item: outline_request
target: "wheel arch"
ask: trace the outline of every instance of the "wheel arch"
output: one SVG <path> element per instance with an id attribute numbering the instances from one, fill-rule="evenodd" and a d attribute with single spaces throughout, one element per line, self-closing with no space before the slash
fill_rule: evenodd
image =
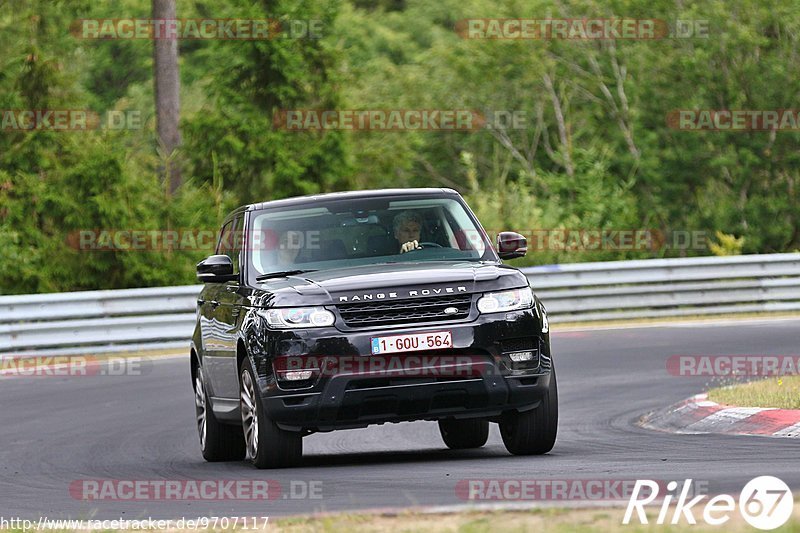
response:
<path id="1" fill-rule="evenodd" d="M 197 375 L 197 371 L 200 365 L 200 361 L 198 353 L 193 344 L 190 350 L 190 375 L 193 389 L 196 387 L 195 382 Z"/>
<path id="2" fill-rule="evenodd" d="M 248 353 L 243 339 L 239 338 L 237 341 L 236 358 L 236 362 L 237 374 L 240 374 L 239 369 L 241 368 L 242 364 L 246 357 L 248 357 Z M 241 376 L 238 377 L 241 379 Z"/>

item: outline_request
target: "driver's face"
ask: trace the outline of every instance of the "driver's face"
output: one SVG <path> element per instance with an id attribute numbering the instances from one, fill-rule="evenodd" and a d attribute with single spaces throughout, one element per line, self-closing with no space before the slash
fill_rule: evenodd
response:
<path id="1" fill-rule="evenodd" d="M 421 229 L 420 225 L 414 222 L 407 222 L 395 230 L 395 237 L 400 244 L 416 240 L 419 241 Z"/>
<path id="2" fill-rule="evenodd" d="M 292 265 L 299 253 L 301 247 L 298 234 L 291 231 L 287 231 L 282 234 L 279 243 L 279 247 L 277 251 L 277 260 L 279 265 L 284 266 Z"/>

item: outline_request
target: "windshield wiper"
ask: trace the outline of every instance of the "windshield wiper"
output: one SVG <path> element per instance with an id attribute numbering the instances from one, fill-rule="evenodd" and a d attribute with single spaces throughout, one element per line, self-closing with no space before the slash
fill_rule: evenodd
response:
<path id="1" fill-rule="evenodd" d="M 309 269 L 298 269 L 294 270 L 278 271 L 263 274 L 256 277 L 256 281 L 262 281 L 273 278 L 284 277 L 311 272 L 315 272 L 317 270 Z"/>

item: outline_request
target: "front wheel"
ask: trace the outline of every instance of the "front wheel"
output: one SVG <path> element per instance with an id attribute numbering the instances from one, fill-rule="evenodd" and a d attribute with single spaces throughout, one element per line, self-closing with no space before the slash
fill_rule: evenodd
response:
<path id="1" fill-rule="evenodd" d="M 515 455 L 534 455 L 545 454 L 552 450 L 556 440 L 558 420 L 558 396 L 555 369 L 552 370 L 550 387 L 538 407 L 532 410 L 521 413 L 517 412 L 506 416 L 504 420 L 500 422 L 500 430 L 503 441 L 508 451 Z"/>
<path id="2" fill-rule="evenodd" d="M 210 462 L 242 460 L 245 455 L 245 444 L 241 427 L 220 423 L 216 418 L 211 408 L 206 390 L 202 367 L 198 367 L 195 376 L 195 401 L 197 426 L 203 458 Z"/>
<path id="3" fill-rule="evenodd" d="M 248 460 L 256 467 L 260 469 L 289 467 L 298 464 L 302 456 L 302 434 L 281 430 L 268 416 L 263 407 L 258 396 L 254 374 L 249 359 L 245 358 L 240 369 L 240 407 Z"/>
<path id="4" fill-rule="evenodd" d="M 441 420 L 438 422 L 441 435 L 446 445 L 451 449 L 462 449 L 479 448 L 487 443 L 489 432 L 489 421 L 480 419 L 469 419 L 465 420 Z"/>

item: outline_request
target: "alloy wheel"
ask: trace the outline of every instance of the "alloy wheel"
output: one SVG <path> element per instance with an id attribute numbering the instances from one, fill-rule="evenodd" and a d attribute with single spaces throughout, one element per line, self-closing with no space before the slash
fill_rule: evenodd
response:
<path id="1" fill-rule="evenodd" d="M 258 413 L 256 405 L 256 396 L 254 384 L 251 375 L 247 370 L 242 372 L 242 386 L 240 398 L 242 419 L 247 449 L 248 458 L 252 459 L 256 457 L 258 448 L 259 437 L 258 422 Z"/>
<path id="2" fill-rule="evenodd" d="M 202 374 L 202 370 L 198 369 L 195 379 L 196 421 L 202 449 L 206 449 L 207 429 L 207 413 L 206 398 Z"/>

